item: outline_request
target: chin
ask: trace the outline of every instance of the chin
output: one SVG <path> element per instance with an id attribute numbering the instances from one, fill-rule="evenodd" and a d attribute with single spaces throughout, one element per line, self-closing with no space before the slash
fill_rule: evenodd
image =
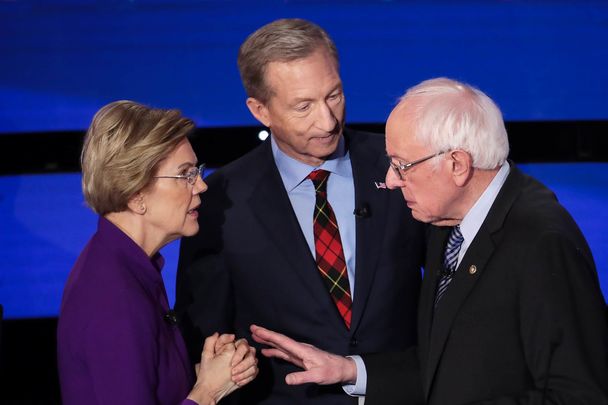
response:
<path id="1" fill-rule="evenodd" d="M 335 141 L 327 144 L 317 148 L 316 149 L 314 154 L 317 158 L 325 160 L 333 154 L 335 153 L 338 146 L 339 137 L 334 139 L 336 140 Z"/>
<path id="2" fill-rule="evenodd" d="M 429 223 L 433 224 L 433 218 L 430 217 L 422 214 L 416 211 L 412 210 L 412 217 L 418 221 L 421 222 L 425 223 Z"/>
<path id="3" fill-rule="evenodd" d="M 182 236 L 185 237 L 193 236 L 198 233 L 199 229 L 199 226 L 197 222 L 195 225 L 190 226 L 186 227 L 182 233 Z"/>

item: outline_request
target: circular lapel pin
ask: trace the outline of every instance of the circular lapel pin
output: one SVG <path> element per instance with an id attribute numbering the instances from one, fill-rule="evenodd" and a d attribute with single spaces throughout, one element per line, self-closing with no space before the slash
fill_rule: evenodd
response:
<path id="1" fill-rule="evenodd" d="M 471 265 L 469 268 L 469 274 L 473 275 L 474 274 L 477 272 L 477 267 L 475 265 Z"/>

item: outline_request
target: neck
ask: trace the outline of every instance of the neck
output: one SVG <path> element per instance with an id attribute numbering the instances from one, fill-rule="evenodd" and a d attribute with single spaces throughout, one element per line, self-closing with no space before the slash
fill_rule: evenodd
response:
<path id="1" fill-rule="evenodd" d="M 478 200 L 488 187 L 500 169 L 500 167 L 493 169 L 480 169 L 474 168 L 470 181 L 466 184 L 463 195 L 465 197 L 462 199 L 461 210 L 462 215 L 460 218 L 462 220 Z"/>
<path id="2" fill-rule="evenodd" d="M 128 209 L 120 212 L 115 212 L 107 214 L 104 217 L 120 229 L 128 236 L 145 252 L 148 257 L 151 257 L 157 253 L 164 244 L 163 244 L 161 240 L 150 236 L 150 232 L 146 232 L 145 222 L 142 215 L 136 214 Z"/>

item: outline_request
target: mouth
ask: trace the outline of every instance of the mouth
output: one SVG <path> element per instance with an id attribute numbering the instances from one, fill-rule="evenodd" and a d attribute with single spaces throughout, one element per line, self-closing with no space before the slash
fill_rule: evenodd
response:
<path id="1" fill-rule="evenodd" d="M 314 141 L 320 144 L 326 145 L 330 145 L 334 143 L 336 139 L 340 136 L 340 132 L 333 132 L 329 133 L 328 133 L 321 136 L 316 136 L 312 138 Z"/>
<path id="2" fill-rule="evenodd" d="M 336 135 L 337 134 L 329 133 L 331 134 L 326 134 L 328 135 L 314 137 L 314 139 L 315 139 L 321 142 L 328 142 L 333 140 Z"/>
<path id="3" fill-rule="evenodd" d="M 313 137 L 313 139 L 315 139 L 319 141 L 328 143 L 333 141 L 336 137 L 339 137 L 342 133 L 342 127 L 343 126 L 336 122 L 336 126 L 330 131 L 318 136 Z"/>
<path id="4" fill-rule="evenodd" d="M 197 218 L 198 216 L 198 209 L 200 206 L 200 204 L 192 208 L 187 211 L 187 215 L 192 217 Z"/>

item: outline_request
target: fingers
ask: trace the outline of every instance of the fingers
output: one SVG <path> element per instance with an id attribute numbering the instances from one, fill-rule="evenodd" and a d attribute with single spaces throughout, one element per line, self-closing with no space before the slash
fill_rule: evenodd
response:
<path id="1" fill-rule="evenodd" d="M 257 326 L 253 324 L 250 328 L 252 335 L 253 340 L 257 342 L 262 344 L 271 346 L 272 344 L 271 342 L 266 340 L 262 338 L 258 332 L 260 332 L 263 328 Z"/>
<path id="2" fill-rule="evenodd" d="M 254 378 L 258 373 L 258 366 L 257 368 L 258 361 L 255 355 L 255 349 L 251 348 L 247 355 L 237 366 L 232 369 L 232 381 L 236 383 L 237 385 L 242 386 L 246 384 Z"/>
<path id="3" fill-rule="evenodd" d="M 264 348 L 261 352 L 265 357 L 274 358 L 278 358 L 291 363 L 301 368 L 305 368 L 302 358 L 297 357 L 278 349 L 270 348 Z"/>
<path id="4" fill-rule="evenodd" d="M 242 387 L 250 382 L 254 380 L 254 379 L 257 375 L 257 367 L 256 369 L 256 373 L 250 377 L 244 379 L 237 382 L 236 381 L 236 385 L 239 387 Z"/>
<path id="5" fill-rule="evenodd" d="M 236 350 L 233 355 L 232 357 L 231 364 L 233 367 L 241 362 L 249 352 L 249 345 L 246 339 L 239 339 L 236 343 L 235 341 Z"/>
<path id="6" fill-rule="evenodd" d="M 216 342 L 215 347 L 215 351 L 216 353 L 221 351 L 225 345 L 229 344 L 234 342 L 235 336 L 234 334 L 224 334 L 220 335 Z"/>
<path id="7" fill-rule="evenodd" d="M 255 355 L 255 348 L 248 348 L 247 354 L 238 362 L 232 365 L 232 376 L 242 373 L 248 369 L 252 367 L 257 365 L 257 359 Z"/>
<path id="8" fill-rule="evenodd" d="M 308 371 L 304 371 L 291 373 L 285 376 L 285 380 L 288 385 L 300 385 L 306 383 L 318 383 L 320 382 L 314 370 L 310 370 Z"/>
<path id="9" fill-rule="evenodd" d="M 251 329 L 253 339 L 257 342 L 271 346 L 284 352 L 289 353 L 299 358 L 303 358 L 307 350 L 310 346 L 295 341 L 287 336 L 277 333 L 256 325 L 251 325 L 250 329 Z"/>
<path id="10" fill-rule="evenodd" d="M 215 350 L 215 345 L 218 339 L 218 334 L 217 332 L 212 335 L 207 337 L 205 340 L 201 356 L 202 357 L 212 358 L 214 356 Z"/>

